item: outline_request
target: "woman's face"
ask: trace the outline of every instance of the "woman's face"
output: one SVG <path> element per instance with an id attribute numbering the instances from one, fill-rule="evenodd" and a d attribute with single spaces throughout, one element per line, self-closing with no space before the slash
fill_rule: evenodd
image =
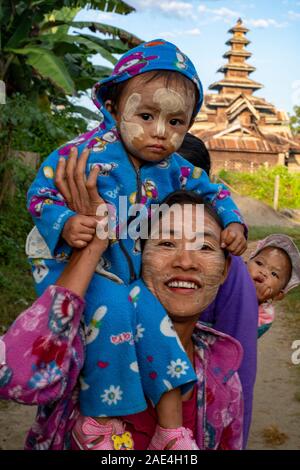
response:
<path id="1" fill-rule="evenodd" d="M 165 234 L 162 229 L 164 218 L 168 214 L 163 215 L 160 223 L 158 239 L 149 239 L 146 243 L 143 255 L 143 279 L 148 287 L 166 309 L 172 319 L 179 321 L 189 318 L 197 317 L 214 299 L 220 285 L 225 279 L 226 263 L 223 251 L 220 247 L 221 228 L 208 212 L 204 210 L 204 223 L 196 232 L 196 205 L 189 205 L 189 217 L 183 218 L 183 224 L 187 229 L 197 233 L 193 242 L 193 249 L 186 249 L 191 247 L 191 239 L 186 238 L 184 231 L 181 238 L 176 240 L 174 232 L 174 219 L 170 225 L 170 234 Z"/>

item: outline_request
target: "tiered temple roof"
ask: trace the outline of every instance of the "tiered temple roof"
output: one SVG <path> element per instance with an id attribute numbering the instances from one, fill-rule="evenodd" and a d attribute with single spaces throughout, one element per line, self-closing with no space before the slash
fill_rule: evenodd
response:
<path id="1" fill-rule="evenodd" d="M 223 151 L 226 150 L 226 158 L 232 154 L 235 159 L 238 151 L 245 160 L 255 153 L 259 160 L 259 155 L 264 159 L 270 162 L 271 154 L 274 158 L 275 165 L 280 155 L 281 161 L 287 161 L 291 150 L 300 154 L 300 144 L 293 138 L 289 125 L 289 119 L 287 113 L 278 110 L 264 99 L 253 95 L 258 90 L 264 86 L 249 77 L 256 69 L 246 61 L 253 55 L 245 48 L 251 43 L 245 36 L 249 31 L 244 25 L 241 19 L 238 19 L 237 24 L 228 31 L 233 36 L 226 42 L 231 48 L 222 56 L 228 60 L 217 70 L 225 75 L 221 80 L 217 81 L 210 85 L 208 89 L 217 91 L 217 93 L 205 95 L 204 104 L 196 119 L 192 132 L 204 140 L 213 157 L 217 155 L 219 159 Z"/>

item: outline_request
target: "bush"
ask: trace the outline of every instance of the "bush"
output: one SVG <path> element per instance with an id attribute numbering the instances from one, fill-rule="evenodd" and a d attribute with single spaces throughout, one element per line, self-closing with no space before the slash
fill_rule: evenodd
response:
<path id="1" fill-rule="evenodd" d="M 279 209 L 285 208 L 298 209 L 300 208 L 300 179 L 299 175 L 289 173 L 287 168 L 282 166 L 278 166 L 271 169 L 260 168 L 253 174 L 241 172 L 241 173 L 222 170 L 219 174 L 220 178 L 221 178 L 235 189 L 242 195 L 252 197 L 262 201 L 272 206 L 273 204 L 275 177 L 276 175 L 280 175 L 279 201 Z"/>

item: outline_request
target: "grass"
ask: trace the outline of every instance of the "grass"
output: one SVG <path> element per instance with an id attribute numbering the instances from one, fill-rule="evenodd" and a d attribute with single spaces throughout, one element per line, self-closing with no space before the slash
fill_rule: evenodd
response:
<path id="1" fill-rule="evenodd" d="M 0 335 L 4 333 L 13 320 L 32 303 L 36 296 L 34 291 L 32 278 L 29 267 L 25 255 L 24 256 L 17 265 L 0 265 L 0 292 L 1 314 Z"/>
<path id="2" fill-rule="evenodd" d="M 239 194 L 257 199 L 272 206 L 273 204 L 275 177 L 280 175 L 279 194 L 279 209 L 287 208 L 294 209 L 300 209 L 300 179 L 298 174 L 293 174 L 289 173 L 287 168 L 282 166 L 277 166 L 269 169 L 260 168 L 253 173 L 227 171 L 223 170 L 218 175 L 228 184 L 239 192 Z"/>
<path id="3" fill-rule="evenodd" d="M 296 228 L 288 228 L 272 226 L 264 227 L 254 226 L 256 227 L 250 227 L 249 230 L 249 241 L 253 241 L 262 239 L 266 237 L 271 234 L 280 233 L 285 234 L 291 237 L 300 250 L 300 226 Z"/>

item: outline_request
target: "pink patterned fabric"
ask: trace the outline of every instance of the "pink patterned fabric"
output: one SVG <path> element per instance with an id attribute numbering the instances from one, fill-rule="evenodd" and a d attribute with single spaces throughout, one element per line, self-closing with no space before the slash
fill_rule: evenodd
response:
<path id="1" fill-rule="evenodd" d="M 84 306 L 84 301 L 72 292 L 57 286 L 50 286 L 34 304 L 19 316 L 2 338 L 1 360 L 5 363 L 0 365 L 0 398 L 13 400 L 28 405 L 39 405 L 36 419 L 28 434 L 24 449 L 33 450 L 62 450 L 71 448 L 71 432 L 78 414 L 78 380 L 84 359 L 83 337 L 80 321 Z M 197 432 L 196 441 L 199 449 L 242 449 L 243 406 L 241 386 L 237 373 L 242 357 L 242 349 L 239 342 L 228 336 L 213 330 L 198 323 L 193 337 L 196 355 L 195 366 L 198 379 L 197 388 Z M 143 432 L 143 413 L 125 418 L 126 430 L 131 431 L 130 426 L 135 430 Z M 152 435 L 155 430 L 155 422 Z"/>
<path id="2" fill-rule="evenodd" d="M 258 322 L 258 326 L 272 324 L 275 318 L 275 310 L 272 304 L 264 303 L 260 305 L 259 304 Z"/>

